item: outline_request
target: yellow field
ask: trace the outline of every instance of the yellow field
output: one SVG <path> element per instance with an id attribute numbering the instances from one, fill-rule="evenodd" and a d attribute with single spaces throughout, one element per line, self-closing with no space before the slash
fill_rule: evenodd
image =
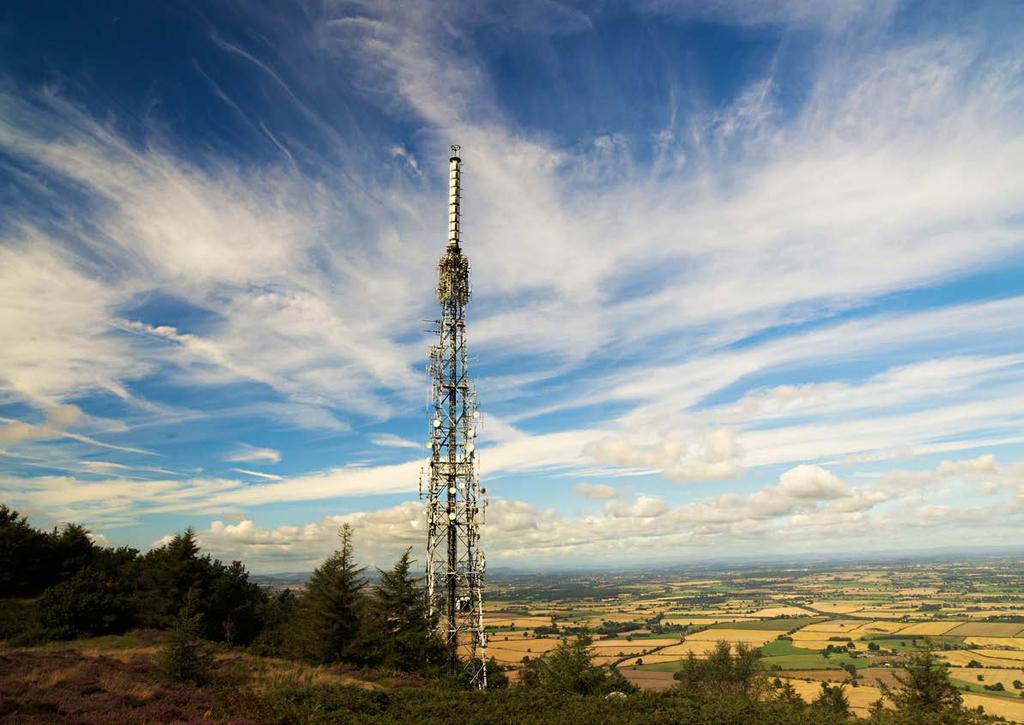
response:
<path id="1" fill-rule="evenodd" d="M 899 636 L 925 635 L 941 635 L 946 633 L 955 628 L 964 624 L 964 622 L 956 621 L 952 622 L 928 622 L 911 624 L 902 629 L 898 630 Z"/>
<path id="2" fill-rule="evenodd" d="M 824 639 L 802 639 L 798 641 L 794 641 L 794 646 L 806 649 L 815 650 L 825 649 L 830 645 L 834 647 L 845 647 L 847 643 L 843 642 L 831 641 Z M 861 642 L 859 645 L 855 642 L 853 647 L 863 649 L 865 645 Z"/>
<path id="3" fill-rule="evenodd" d="M 626 650 L 630 648 L 635 649 L 648 649 L 679 643 L 681 638 L 677 637 L 671 638 L 642 638 L 631 641 L 622 638 L 616 639 L 610 639 L 594 640 L 592 648 L 595 649 L 617 648 Z"/>
<path id="4" fill-rule="evenodd" d="M 907 625 L 903 623 L 888 621 L 873 621 L 863 624 L 857 628 L 847 633 L 853 636 L 858 636 L 882 634 L 898 632 Z"/>
<path id="5" fill-rule="evenodd" d="M 675 616 L 662 619 L 665 624 L 677 624 L 684 625 L 688 624 L 699 625 L 704 625 L 722 623 L 752 619 L 752 617 L 724 616 Z"/>
<path id="6" fill-rule="evenodd" d="M 965 638 L 965 643 L 981 647 L 1008 648 L 1012 648 L 1012 650 L 1024 650 L 1024 638 L 1018 637 L 1013 638 L 1009 637 L 995 637 L 971 636 Z"/>
<path id="7" fill-rule="evenodd" d="M 992 667 L 1004 667 L 1008 665 L 1009 661 L 981 654 L 979 652 L 970 650 L 937 651 L 935 655 L 948 662 L 955 667 L 965 667 L 972 659 L 985 666 Z"/>
<path id="8" fill-rule="evenodd" d="M 651 664 L 680 661 L 681 657 L 679 654 L 671 654 L 667 655 L 659 653 L 641 656 L 632 658 L 623 662 L 621 666 L 623 667 L 635 665 L 640 661 L 645 664 Z"/>
<path id="9" fill-rule="evenodd" d="M 656 653 L 663 656 L 671 656 L 671 659 L 683 659 L 691 653 L 701 658 L 713 650 L 716 646 L 718 642 L 710 641 L 687 641 L 680 644 L 667 647 Z M 648 657 L 644 657 L 645 663 Z"/>
<path id="10" fill-rule="evenodd" d="M 984 656 L 1011 661 L 1019 661 L 1024 663 L 1024 651 L 1019 650 L 987 649 L 981 648 L 974 651 Z"/>
<path id="11" fill-rule="evenodd" d="M 484 622 L 489 627 L 502 627 L 515 626 L 518 628 L 529 629 L 538 626 L 551 626 L 551 621 L 550 617 L 531 616 L 527 615 L 520 616 L 516 615 L 497 615 L 489 617 L 485 613 Z"/>
<path id="12" fill-rule="evenodd" d="M 809 624 L 798 631 L 800 632 L 828 633 L 830 635 L 843 635 L 858 628 L 863 625 L 863 620 L 828 620 L 830 621 Z"/>
<path id="13" fill-rule="evenodd" d="M 815 614 L 809 610 L 800 607 L 792 606 L 784 606 L 782 607 L 773 607 L 762 609 L 754 613 L 754 616 L 758 618 L 765 618 L 785 616 L 804 616 Z"/>
<path id="14" fill-rule="evenodd" d="M 974 668 L 958 667 L 950 669 L 950 676 L 954 678 L 975 684 L 993 684 L 1000 681 L 1009 692 L 1018 693 L 1022 690 L 1013 686 L 1013 681 L 1024 681 L 1024 662 L 1021 667 L 1017 669 L 987 668 Z M 977 681 L 978 675 L 984 676 L 984 681 Z"/>
<path id="15" fill-rule="evenodd" d="M 856 614 L 877 619 L 899 619 L 908 614 L 913 614 L 917 610 L 903 609 L 863 609 Z"/>
<path id="16" fill-rule="evenodd" d="M 1018 634 L 1024 627 L 1019 623 L 970 622 L 970 623 L 963 624 L 947 633 L 956 636 L 1003 637 L 1010 638 Z"/>
<path id="17" fill-rule="evenodd" d="M 1013 722 L 1024 722 L 1024 699 L 1012 699 L 1004 697 L 982 695 L 973 693 L 963 693 L 963 699 L 964 705 L 969 708 L 983 707 L 985 714 L 1001 716 Z"/>
<path id="18" fill-rule="evenodd" d="M 710 642 L 712 646 L 721 640 L 731 643 L 738 643 L 743 642 L 755 647 L 759 646 L 776 639 L 779 633 L 776 631 L 754 630 L 709 629 L 687 636 L 687 642 Z"/>
<path id="19" fill-rule="evenodd" d="M 845 694 L 853 711 L 858 715 L 866 715 L 869 707 L 883 695 L 878 687 L 867 686 L 851 687 L 847 686 L 845 690 Z M 806 702 L 811 702 L 817 698 L 821 691 L 821 683 L 792 679 L 786 679 Z"/>
<path id="20" fill-rule="evenodd" d="M 809 606 L 811 609 L 832 614 L 839 614 L 859 612 L 867 606 L 867 602 L 828 601 L 823 600 L 812 602 Z"/>
<path id="21" fill-rule="evenodd" d="M 525 655 L 533 658 L 558 646 L 560 640 L 553 638 L 545 639 L 525 639 L 521 640 L 492 642 L 488 644 L 487 651 L 489 656 L 493 656 L 499 663 L 506 664 L 520 663 Z"/>

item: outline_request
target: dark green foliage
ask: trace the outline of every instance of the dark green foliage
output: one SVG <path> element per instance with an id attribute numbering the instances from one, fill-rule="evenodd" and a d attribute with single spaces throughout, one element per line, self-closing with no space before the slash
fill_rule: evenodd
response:
<path id="1" fill-rule="evenodd" d="M 134 598 L 142 625 L 150 627 L 167 629 L 175 619 L 189 591 L 195 592 L 198 611 L 203 615 L 204 635 L 208 639 L 243 644 L 250 642 L 259 632 L 258 612 L 266 596 L 258 586 L 248 580 L 248 573 L 238 561 L 227 566 L 207 555 L 201 556 L 194 530 L 188 529 L 183 533 L 175 535 L 170 542 L 147 553 L 139 562 L 140 581 Z"/>
<path id="2" fill-rule="evenodd" d="M 29 526 L 24 516 L 0 503 L 0 597 L 28 597 L 37 595 L 49 586 L 69 578 L 92 561 L 96 550 L 85 529 L 77 524 L 66 524 L 61 528 L 47 532 L 39 531 Z"/>
<path id="3" fill-rule="evenodd" d="M 355 647 L 367 619 L 364 570 L 355 564 L 351 528 L 347 523 L 340 531 L 341 546 L 313 573 L 302 601 L 300 613 L 304 626 L 300 633 L 301 647 L 305 657 L 316 662 L 361 661 L 366 658 Z"/>
<path id="4" fill-rule="evenodd" d="M 929 648 L 914 655 L 905 665 L 904 673 L 895 675 L 899 685 L 894 689 L 881 684 L 881 688 L 889 700 L 895 705 L 896 713 L 892 715 L 878 715 L 872 722 L 889 722 L 919 725 L 944 725 L 979 722 L 978 717 L 963 708 L 961 692 L 951 683 L 948 672 L 949 666 L 934 656 Z"/>
<path id="5" fill-rule="evenodd" d="M 850 705 L 845 693 L 845 688 L 843 684 L 833 685 L 822 681 L 820 694 L 813 703 L 813 708 L 820 713 L 826 713 L 830 715 L 846 717 L 850 715 Z"/>
<path id="6" fill-rule="evenodd" d="M 295 634 L 298 624 L 299 598 L 290 590 L 282 590 L 275 595 L 265 597 L 258 607 L 257 618 L 261 625 L 261 630 L 251 646 L 254 653 L 265 656 L 290 657 L 298 655 L 295 644 Z"/>
<path id="7" fill-rule="evenodd" d="M 134 606 L 131 597 L 134 581 L 136 551 L 127 548 L 115 549 L 98 549 L 90 562 L 69 578 L 47 589 L 38 602 L 38 616 L 41 626 L 59 638 L 71 638 L 84 636 L 123 633 L 133 626 L 136 620 Z"/>
<path id="8" fill-rule="evenodd" d="M 407 672 L 425 673 L 431 663 L 441 662 L 444 658 L 444 645 L 433 633 L 434 622 L 430 620 L 425 590 L 411 574 L 410 549 L 407 549 L 390 571 L 379 571 L 379 582 L 373 589 L 372 602 L 366 623 L 365 636 L 360 638 L 364 656 L 379 666 Z"/>
<path id="9" fill-rule="evenodd" d="M 673 677 L 680 682 L 678 687 L 686 691 L 697 691 L 707 694 L 738 694 L 756 696 L 766 689 L 765 678 L 759 662 L 759 651 L 742 643 L 736 645 L 734 654 L 728 642 L 718 642 L 713 651 L 705 658 L 699 659 L 691 653 Z"/>
<path id="10" fill-rule="evenodd" d="M 529 660 L 521 672 L 520 681 L 524 687 L 554 693 L 589 695 L 604 694 L 616 691 L 631 692 L 636 689 L 615 670 L 609 672 L 593 664 L 593 656 L 589 649 L 593 641 L 589 633 L 583 632 L 571 637 L 563 637 L 557 647 L 550 651 L 542 658 Z"/>
<path id="11" fill-rule="evenodd" d="M 189 592 L 181 609 L 168 633 L 168 638 L 161 659 L 162 670 L 169 677 L 178 682 L 190 682 L 201 685 L 207 682 L 213 657 L 200 637 L 203 628 L 202 615 L 197 609 L 194 592 Z"/>
<path id="12" fill-rule="evenodd" d="M 488 690 L 495 690 L 508 688 L 510 683 L 504 670 L 500 664 L 492 657 L 487 660 L 487 678 Z"/>

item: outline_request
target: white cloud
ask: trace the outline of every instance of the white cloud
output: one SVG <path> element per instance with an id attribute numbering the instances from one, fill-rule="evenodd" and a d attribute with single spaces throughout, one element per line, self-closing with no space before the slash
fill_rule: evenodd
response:
<path id="1" fill-rule="evenodd" d="M 278 475 L 246 469 L 240 468 L 231 468 L 232 471 L 246 475 L 266 480 L 278 481 L 283 480 L 283 477 Z"/>
<path id="2" fill-rule="evenodd" d="M 582 497 L 594 500 L 605 500 L 613 498 L 619 495 L 620 491 L 616 488 L 605 484 L 593 484 L 582 482 L 575 486 L 575 492 Z"/>
<path id="3" fill-rule="evenodd" d="M 419 449 L 423 448 L 423 444 L 410 440 L 402 438 L 393 434 L 385 433 L 371 436 L 371 442 L 377 446 L 392 448 L 398 448 Z"/>
<path id="4" fill-rule="evenodd" d="M 676 481 L 710 480 L 736 478 L 743 470 L 739 462 L 744 452 L 738 442 L 735 430 L 721 428 L 703 434 L 694 440 L 686 440 L 678 437 L 666 438 L 660 442 L 651 444 L 635 443 L 623 436 L 610 436 L 589 444 L 584 449 L 585 453 L 602 462 L 634 467 L 657 468 L 665 478 Z"/>
<path id="5" fill-rule="evenodd" d="M 230 462 L 261 463 L 278 464 L 282 459 L 280 452 L 275 449 L 255 447 L 248 444 L 240 444 L 236 449 L 225 457 L 225 460 Z"/>
<path id="6" fill-rule="evenodd" d="M 606 503 L 604 509 L 607 514 L 616 518 L 628 517 L 633 518 L 655 518 L 668 512 L 669 508 L 665 502 L 658 498 L 646 496 L 639 496 L 635 501 L 629 502 L 618 500 L 611 500 Z"/>
<path id="7" fill-rule="evenodd" d="M 840 498 L 849 495 L 849 488 L 834 474 L 818 466 L 808 465 L 801 465 L 787 471 L 780 476 L 779 488 L 780 492 L 792 498 L 799 499 L 819 500 Z"/>

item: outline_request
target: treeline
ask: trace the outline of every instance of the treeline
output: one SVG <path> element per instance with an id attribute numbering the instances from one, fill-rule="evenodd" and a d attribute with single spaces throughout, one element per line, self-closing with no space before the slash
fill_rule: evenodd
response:
<path id="1" fill-rule="evenodd" d="M 17 647 L 54 640 L 123 633 L 134 628 L 154 628 L 250 648 L 257 654 L 278 656 L 318 663 L 342 662 L 431 675 L 433 663 L 443 661 L 439 644 L 433 636 L 423 591 L 413 574 L 408 550 L 389 571 L 381 571 L 372 586 L 355 560 L 351 528 L 342 527 L 339 547 L 315 570 L 304 593 L 271 592 L 252 582 L 240 561 L 227 564 L 201 553 L 193 530 L 188 530 L 144 554 L 127 547 L 113 548 L 96 545 L 83 527 L 73 523 L 48 531 L 35 530 L 18 512 L 0 504 L 0 638 Z"/>

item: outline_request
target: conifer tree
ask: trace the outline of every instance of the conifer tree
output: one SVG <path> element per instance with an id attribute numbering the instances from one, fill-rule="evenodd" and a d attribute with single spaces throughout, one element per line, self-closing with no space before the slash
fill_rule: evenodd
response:
<path id="1" fill-rule="evenodd" d="M 350 661 L 363 659 L 354 648 L 366 618 L 364 569 L 357 566 L 354 559 L 351 525 L 345 523 L 339 532 L 340 546 L 314 571 L 303 598 L 302 615 L 304 619 L 303 648 L 307 657 L 318 662 Z"/>
<path id="2" fill-rule="evenodd" d="M 187 593 L 184 603 L 168 633 L 167 643 L 162 658 L 162 666 L 166 675 L 179 682 L 192 682 L 199 685 L 203 684 L 208 680 L 212 657 L 201 639 L 203 619 L 196 606 L 196 595 L 193 589 Z"/>
<path id="3" fill-rule="evenodd" d="M 379 582 L 374 588 L 373 620 L 366 645 L 375 651 L 375 660 L 383 666 L 411 672 L 422 672 L 431 661 L 440 661 L 443 655 L 443 647 L 434 634 L 433 623 L 430 619 L 425 591 L 410 573 L 412 562 L 410 556 L 411 548 L 406 550 L 390 571 L 379 570 Z"/>

